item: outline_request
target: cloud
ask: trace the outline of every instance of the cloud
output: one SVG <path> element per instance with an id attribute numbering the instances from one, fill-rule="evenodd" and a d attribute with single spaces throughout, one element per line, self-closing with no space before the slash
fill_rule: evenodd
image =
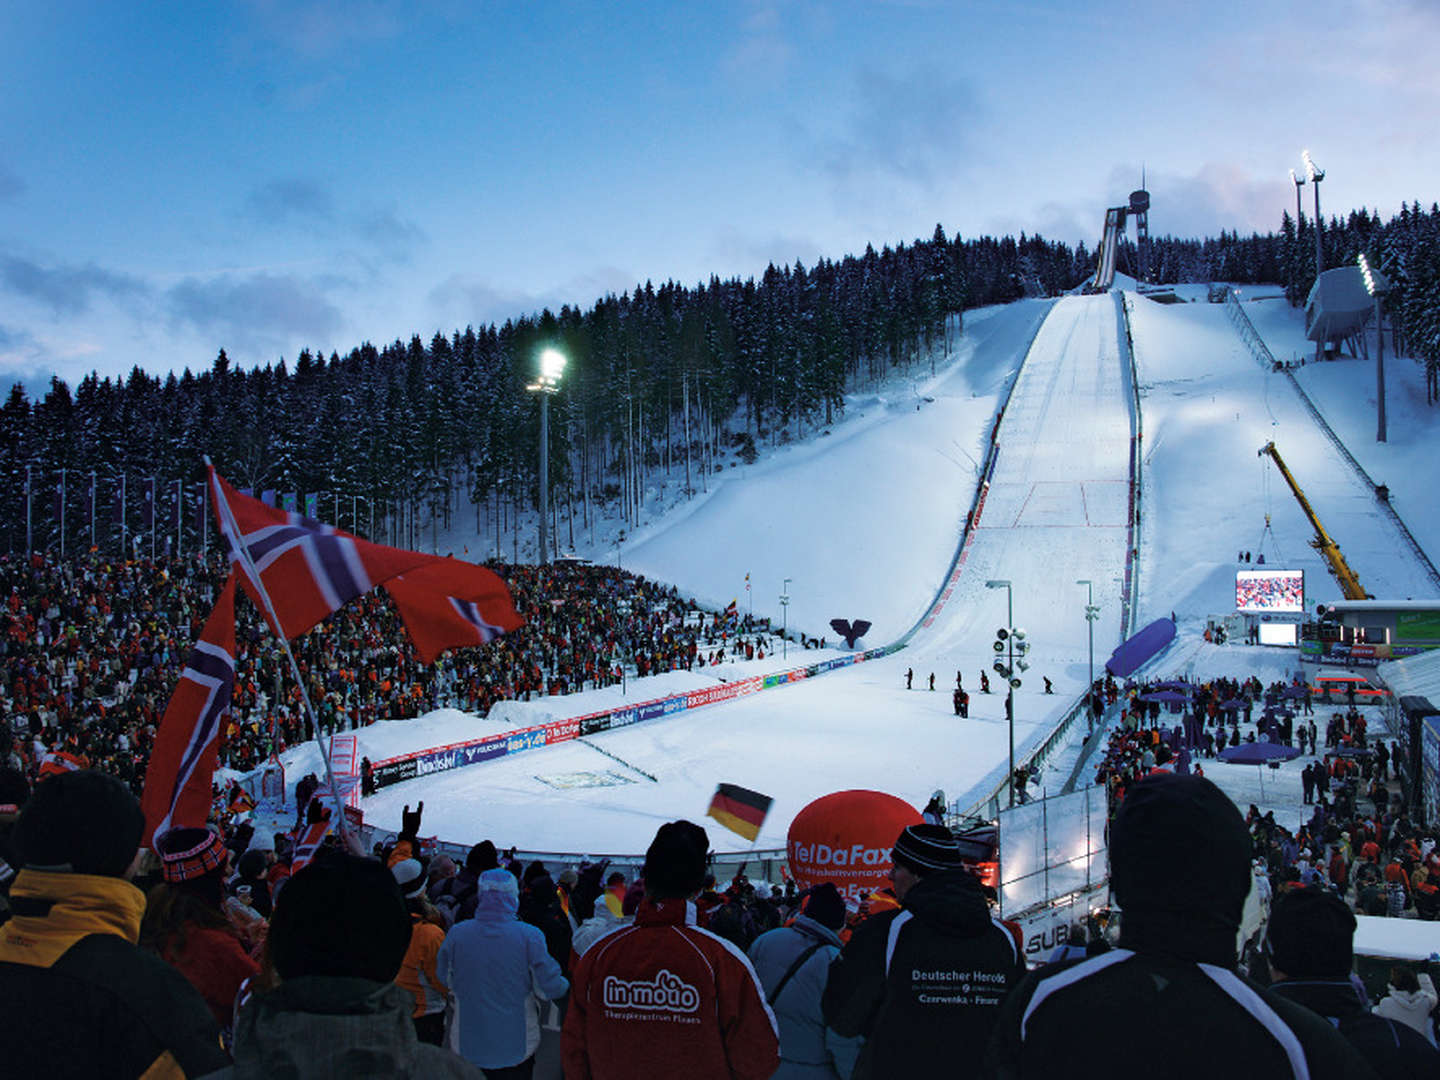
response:
<path id="1" fill-rule="evenodd" d="M 0 160 L 0 201 L 4 201 L 17 198 L 26 190 L 26 186 L 19 176 L 7 167 L 4 162 Z"/>
<path id="2" fill-rule="evenodd" d="M 335 216 L 333 198 L 329 190 L 317 183 L 301 177 L 285 177 L 269 181 L 252 190 L 245 202 L 246 213 L 260 222 L 271 225 L 278 225 L 296 222 L 330 222 Z"/>
<path id="3" fill-rule="evenodd" d="M 283 3 L 278 0 L 252 0 L 249 6 L 255 17 L 256 29 L 265 38 L 302 57 L 313 59 L 329 57 L 368 42 L 388 40 L 398 36 L 406 26 L 405 13 L 409 5 L 389 0 L 292 0 Z"/>
<path id="4" fill-rule="evenodd" d="M 326 293 L 326 284 L 293 276 L 263 272 L 241 277 L 227 274 L 208 279 L 190 278 L 169 289 L 166 298 L 173 323 L 190 326 L 225 347 L 248 351 L 283 349 L 298 341 L 318 342 L 333 340 L 346 325 L 344 316 Z"/>
<path id="5" fill-rule="evenodd" d="M 838 257 L 840 253 L 823 246 L 812 238 L 795 235 L 774 234 L 767 236 L 751 236 L 733 228 L 726 228 L 718 233 L 710 242 L 707 261 L 717 266 L 733 268 L 728 272 L 720 273 L 720 277 L 738 276 L 742 278 L 759 277 L 768 265 L 780 267 L 793 265 L 797 259 L 808 267 L 812 266 L 822 257 Z"/>
<path id="6" fill-rule="evenodd" d="M 813 151 L 822 170 L 842 189 L 867 189 L 879 183 L 892 188 L 897 182 L 923 190 L 935 190 L 961 167 L 968 142 L 967 133 L 975 128 L 983 108 L 971 82 L 933 70 L 918 70 L 899 77 L 866 68 L 857 74 L 849 112 L 841 131 L 819 140 Z"/>
<path id="7" fill-rule="evenodd" d="M 352 217 L 351 226 L 357 235 L 391 261 L 406 262 L 414 250 L 428 242 L 428 236 L 419 225 L 402 216 L 398 208 L 391 206 L 362 212 Z"/>
<path id="8" fill-rule="evenodd" d="M 1152 202 L 1150 221 L 1152 235 L 1171 235 L 1190 238 L 1217 236 L 1221 230 L 1263 233 L 1279 229 L 1281 214 L 1294 196 L 1287 177 L 1267 177 L 1260 179 L 1240 164 L 1222 161 L 1205 163 L 1194 175 L 1185 176 L 1151 170 L 1147 183 Z M 1137 170 L 1127 166 L 1112 171 L 1108 189 L 1124 191 L 1133 183 Z"/>
<path id="9" fill-rule="evenodd" d="M 721 70 L 734 81 L 749 88 L 774 85 L 782 81 L 795 55 L 795 50 L 784 34 L 780 9 L 776 3 L 751 1 L 747 15 L 742 18 L 736 42 L 721 56 Z"/>
<path id="10" fill-rule="evenodd" d="M 138 278 L 108 270 L 91 263 L 80 266 L 45 266 L 31 260 L 11 255 L 0 255 L 0 289 L 45 305 L 57 315 L 74 315 L 86 312 L 97 295 L 115 300 L 131 300 L 145 298 L 150 289 Z"/>

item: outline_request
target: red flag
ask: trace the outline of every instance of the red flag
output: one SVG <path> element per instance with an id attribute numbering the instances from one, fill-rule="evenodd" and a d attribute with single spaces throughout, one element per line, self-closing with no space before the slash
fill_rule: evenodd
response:
<path id="1" fill-rule="evenodd" d="M 234 601 L 236 576 L 232 571 L 190 655 L 162 719 L 147 772 L 142 802 L 147 823 L 143 841 L 148 846 L 155 834 L 176 826 L 203 826 L 212 805 L 211 781 L 217 762 L 220 727 L 231 706 L 235 673 L 235 632 Z"/>
<path id="2" fill-rule="evenodd" d="M 516 612 L 504 580 L 486 568 L 448 557 L 386 581 L 385 587 L 396 604 L 422 662 L 428 664 L 448 648 L 486 644 L 500 634 L 518 628 L 524 621 Z"/>
<path id="3" fill-rule="evenodd" d="M 297 873 L 314 858 L 331 827 L 329 820 L 324 820 L 306 824 L 297 839 L 291 863 L 291 875 Z"/>
<path id="4" fill-rule="evenodd" d="M 303 634 L 344 604 L 398 574 L 441 560 L 437 557 L 371 543 L 292 511 L 280 510 L 238 492 L 209 467 L 210 489 L 219 525 L 243 586 L 277 632 L 289 640 Z M 274 606 L 280 625 L 276 626 L 261 595 L 260 584 Z M 237 554 L 243 548 L 249 561 Z M 251 565 L 258 580 L 251 578 Z"/>

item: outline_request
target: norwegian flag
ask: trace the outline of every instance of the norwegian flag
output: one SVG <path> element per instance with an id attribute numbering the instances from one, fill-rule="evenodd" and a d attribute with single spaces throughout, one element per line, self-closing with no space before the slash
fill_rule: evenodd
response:
<path id="1" fill-rule="evenodd" d="M 211 783 L 218 757 L 218 745 L 222 722 L 230 709 L 235 676 L 235 628 L 234 605 L 236 576 L 232 571 L 190 655 L 162 719 L 147 772 L 142 801 L 146 822 L 144 841 L 148 846 L 153 836 L 174 826 L 200 826 L 205 823 L 212 801 Z"/>
<path id="2" fill-rule="evenodd" d="M 277 633 L 290 640 L 306 632 L 343 605 L 399 574 L 442 560 L 438 557 L 372 543 L 291 511 L 280 510 L 236 491 L 212 467 L 208 469 L 210 488 L 220 529 L 242 585 Z M 268 595 L 280 624 L 276 626 L 261 593 Z"/>
<path id="3" fill-rule="evenodd" d="M 385 584 L 412 638 L 417 654 L 423 663 L 432 664 L 440 653 L 455 647 L 485 644 L 501 634 L 519 627 L 524 621 L 516 612 L 504 580 L 486 568 L 451 558 L 434 561 L 414 571 L 408 571 Z"/>
<path id="4" fill-rule="evenodd" d="M 331 827 L 331 823 L 327 819 L 317 822 L 306 824 L 297 838 L 291 864 L 291 872 L 292 876 L 313 860 Z"/>

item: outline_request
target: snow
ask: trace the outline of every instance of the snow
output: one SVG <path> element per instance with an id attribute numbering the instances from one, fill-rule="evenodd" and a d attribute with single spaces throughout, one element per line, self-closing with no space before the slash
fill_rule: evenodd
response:
<path id="1" fill-rule="evenodd" d="M 874 625 L 862 647 L 906 640 L 897 653 L 785 687 L 390 787 L 363 802 L 368 822 L 396 829 L 402 806 L 425 799 L 424 833 L 466 845 L 484 837 L 537 852 L 643 852 L 659 823 L 681 816 L 701 820 L 717 782 L 739 783 L 776 799 L 756 848 L 781 848 L 792 816 L 819 795 L 849 788 L 881 789 L 921 806 L 937 788 L 964 807 L 986 796 L 1005 776 L 1010 742 L 1001 693 L 979 694 L 979 672 L 990 669 L 994 631 L 1007 623 L 1007 590 L 986 588 L 990 578 L 1012 582 L 1014 622 L 1027 630 L 1032 650 L 1015 706 L 1015 758 L 1044 739 L 1087 684 L 1089 665 L 1082 579 L 1091 580 L 1100 613 L 1093 639 L 1096 671 L 1121 639 L 1131 390 L 1114 296 L 1073 297 L 972 311 L 950 353 L 850 400 L 843 418 L 800 443 L 770 450 L 713 478 L 708 493 L 685 502 L 668 482 L 619 551 L 624 565 L 718 608 L 732 600 L 780 623 L 782 583 L 789 578 L 788 626 L 834 641 L 829 618 L 869 618 Z M 1160 676 L 1286 678 L 1300 667 L 1294 649 L 1204 643 L 1205 620 L 1232 612 L 1237 552 L 1263 552 L 1267 565 L 1305 569 L 1307 609 L 1341 595 L 1310 542 L 1311 528 L 1261 445 L 1273 439 L 1361 580 L 1378 598 L 1435 598 L 1429 578 L 1305 408 L 1286 375 L 1265 371 L 1250 355 L 1222 305 L 1204 303 L 1205 286 L 1178 288 L 1183 303 L 1166 305 L 1127 291 L 1139 379 L 1142 474 L 1135 627 L 1174 611 L 1178 639 L 1151 667 Z M 1374 365 L 1348 359 L 1303 367 L 1296 378 L 1371 476 L 1390 484 L 1394 504 L 1422 544 L 1435 535 L 1433 419 L 1414 363 L 1386 358 L 1391 442 L 1374 444 Z M 613 689 L 508 706 L 484 720 L 445 710 L 415 721 L 378 724 L 359 733 L 360 749 L 373 760 L 622 703 Z M 1264 800 L 1282 823 L 1299 823 L 1301 758 L 1277 771 L 1216 765 L 1208 771 L 1243 806 Z M 792 646 L 787 657 L 629 681 L 626 700 L 645 700 L 837 654 Z M 1303 317 L 1268 290 L 1250 289 L 1242 299 L 1276 358 L 1304 354 Z M 1004 403 L 998 457 L 982 515 L 963 552 L 958 551 L 997 411 Z M 613 562 L 620 522 L 605 522 L 579 554 Z M 313 745 L 289 752 L 290 783 L 320 763 Z M 971 718 L 955 718 L 949 697 L 959 670 L 971 695 Z M 1058 756 L 1040 786 L 1058 791 L 1077 758 Z M 708 830 L 717 851 L 743 851 L 747 842 L 717 826 Z M 932 622 L 918 624 L 949 578 L 960 553 L 953 590 Z M 581 773 L 608 786 L 571 787 Z"/>

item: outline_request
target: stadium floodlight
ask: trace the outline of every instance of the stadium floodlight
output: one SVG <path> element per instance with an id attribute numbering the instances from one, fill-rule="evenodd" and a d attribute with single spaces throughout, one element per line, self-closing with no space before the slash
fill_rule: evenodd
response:
<path id="1" fill-rule="evenodd" d="M 558 392 L 560 380 L 567 364 L 566 356 L 554 347 L 546 347 L 539 355 L 539 374 L 535 382 L 527 385 L 527 391 L 539 394 L 541 406 L 540 445 L 540 477 L 539 564 L 545 564 L 548 560 L 548 522 L 549 508 L 548 475 L 548 403 L 550 396 Z"/>
<path id="2" fill-rule="evenodd" d="M 1087 728 L 1093 728 L 1094 716 L 1093 708 L 1094 682 L 1094 623 L 1098 618 L 1099 608 L 1093 602 L 1093 582 L 1089 579 L 1079 579 L 1074 583 L 1087 587 L 1087 600 L 1085 610 L 1088 634 L 1089 678 L 1086 697 L 1087 711 Z M 1292 168 L 1291 173 L 1292 181 L 1296 178 Z"/>
<path id="3" fill-rule="evenodd" d="M 996 652 L 1005 651 L 1008 657 L 1004 672 L 998 659 L 994 668 L 1007 679 L 1006 712 L 1009 740 L 1008 798 L 1010 808 L 1015 805 L 1014 709 L 1014 691 L 1020 686 L 1020 680 L 1014 676 L 1016 665 L 1015 653 L 1017 645 L 1023 641 L 1025 632 L 1015 629 L 1013 614 L 1013 593 L 1012 582 L 1007 579 L 993 579 L 985 581 L 987 589 L 1005 588 L 1007 595 L 1007 619 L 1004 627 L 997 631 L 997 639 L 994 645 Z"/>
<path id="4" fill-rule="evenodd" d="M 1377 334 L 1377 442 L 1387 442 L 1386 404 L 1385 400 L 1383 332 L 1383 298 L 1389 290 L 1389 283 L 1385 276 L 1377 270 L 1372 270 L 1365 253 L 1361 252 L 1357 257 L 1367 291 L 1374 300 Z"/>
<path id="5" fill-rule="evenodd" d="M 1307 176 L 1311 183 L 1314 191 L 1315 215 L 1316 276 L 1318 281 L 1319 275 L 1323 272 L 1322 223 L 1319 196 L 1319 185 L 1325 178 L 1325 171 L 1316 166 L 1308 150 L 1303 150 L 1302 157 Z"/>

